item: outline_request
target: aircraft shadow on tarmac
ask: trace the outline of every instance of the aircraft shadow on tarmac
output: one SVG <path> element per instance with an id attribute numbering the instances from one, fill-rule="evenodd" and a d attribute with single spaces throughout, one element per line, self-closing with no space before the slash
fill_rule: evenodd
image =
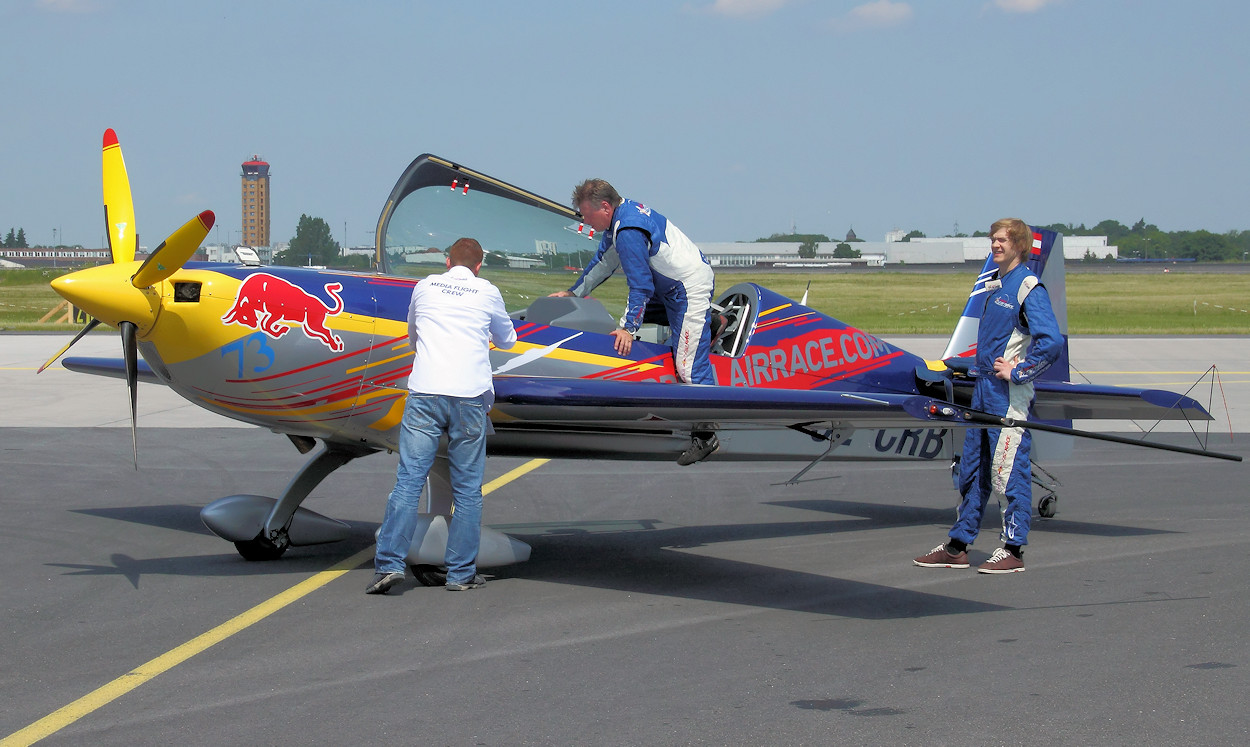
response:
<path id="1" fill-rule="evenodd" d="M 896 526 L 947 525 L 953 510 L 822 499 L 769 502 L 774 505 L 853 517 L 827 520 L 668 527 L 653 519 L 495 525 L 496 529 L 516 535 L 534 547 L 530 562 L 494 569 L 496 578 L 519 578 L 597 588 L 866 619 L 894 619 L 1008 610 L 1007 606 L 769 566 L 765 564 L 690 553 L 683 550 L 736 542 L 806 537 Z M 67 575 L 122 575 L 137 589 L 143 575 L 228 576 L 303 573 L 321 570 L 327 561 L 371 544 L 376 523 L 350 522 L 352 536 L 342 543 L 293 549 L 282 560 L 271 563 L 247 563 L 232 553 L 139 559 L 113 553 L 110 565 L 48 563 L 67 570 Z M 174 505 L 79 509 L 77 513 L 197 534 L 207 534 L 193 505 Z M 1044 522 L 1044 529 L 1100 536 L 1128 536 L 1167 533 L 1158 530 L 1051 520 Z M 839 552 L 831 542 L 830 553 Z"/>
<path id="2" fill-rule="evenodd" d="M 865 528 L 864 520 L 871 522 L 871 527 L 937 525 L 945 531 L 955 520 L 956 506 L 939 509 L 920 506 L 892 505 L 831 499 L 803 499 L 784 501 L 771 501 L 766 504 L 861 518 L 840 529 L 828 529 L 824 531 L 845 531 Z M 1104 537 L 1130 537 L 1175 533 L 1171 530 L 1073 521 L 1053 518 L 1045 519 L 1033 514 L 1032 531 Z M 995 516 L 998 512 L 996 504 L 987 505 L 982 533 L 991 532 L 997 529 Z"/>
<path id="3" fill-rule="evenodd" d="M 200 507 L 184 504 L 167 504 L 104 508 L 71 509 L 76 513 L 141 525 L 213 537 L 212 541 L 222 547 L 223 553 L 136 559 L 125 554 L 115 553 L 110 556 L 111 565 L 91 564 L 47 563 L 50 567 L 67 569 L 66 575 L 119 575 L 125 577 L 137 590 L 144 575 L 167 575 L 193 577 L 238 577 L 281 574 L 299 574 L 324 570 L 327 563 L 345 557 L 345 551 L 350 546 L 354 552 L 372 543 L 377 524 L 348 521 L 349 537 L 341 543 L 296 548 L 280 561 L 271 563 L 243 561 L 229 546 L 213 536 L 204 526 L 199 517 Z"/>
<path id="4" fill-rule="evenodd" d="M 496 569 L 499 578 L 522 577 L 533 580 L 713 602 L 868 619 L 890 619 L 1007 610 L 1011 607 L 754 563 L 681 551 L 720 543 L 829 534 L 831 522 L 791 522 L 648 529 L 658 522 L 637 520 L 633 531 L 600 531 L 601 523 L 590 523 L 591 531 L 577 531 L 576 524 L 565 524 L 546 534 L 515 534 L 533 547 L 528 563 Z M 513 532 L 515 527 L 498 527 Z"/>
<path id="5" fill-rule="evenodd" d="M 530 562 L 495 569 L 498 580 L 511 577 L 589 587 L 869 619 L 905 618 L 1011 609 L 1000 605 L 768 566 L 763 564 L 693 554 L 682 550 L 728 542 L 819 535 L 865 527 L 862 518 L 838 521 L 761 523 L 662 528 L 658 520 L 638 520 L 499 526 L 534 546 Z M 137 590 L 144 576 L 223 577 L 305 573 L 323 570 L 327 563 L 364 548 L 373 541 L 374 523 L 350 522 L 352 536 L 340 543 L 292 549 L 282 560 L 269 563 L 244 562 L 235 554 L 189 555 L 138 559 L 122 553 L 111 554 L 109 564 L 47 563 L 51 567 L 65 569 L 66 575 L 122 576 Z M 195 506 L 175 505 L 77 509 L 80 514 L 204 535 Z"/>

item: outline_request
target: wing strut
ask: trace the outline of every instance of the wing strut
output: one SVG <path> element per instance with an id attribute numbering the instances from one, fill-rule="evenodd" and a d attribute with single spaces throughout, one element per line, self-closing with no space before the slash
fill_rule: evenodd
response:
<path id="1" fill-rule="evenodd" d="M 814 440 L 824 440 L 828 442 L 827 448 L 810 463 L 783 484 L 789 486 L 798 484 L 803 476 L 837 448 L 844 443 L 851 429 L 830 427 L 822 432 L 811 431 L 806 425 L 791 425 L 790 428 L 808 435 Z"/>

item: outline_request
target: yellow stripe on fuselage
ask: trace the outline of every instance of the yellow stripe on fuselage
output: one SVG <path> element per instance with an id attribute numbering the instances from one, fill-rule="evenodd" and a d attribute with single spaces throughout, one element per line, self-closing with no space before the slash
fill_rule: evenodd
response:
<path id="1" fill-rule="evenodd" d="M 369 426 L 370 428 L 383 432 L 388 431 L 401 422 L 406 406 L 406 400 L 407 390 L 387 389 L 382 391 L 390 395 L 398 393 L 404 395 L 397 398 L 392 404 L 387 413 Z"/>
<path id="2" fill-rule="evenodd" d="M 403 354 L 380 360 L 374 361 L 370 361 L 368 364 L 350 369 L 345 372 L 349 375 L 361 372 L 371 368 L 407 358 L 413 357 L 414 353 L 410 351 Z"/>
<path id="3" fill-rule="evenodd" d="M 554 360 L 581 363 L 608 369 L 614 369 L 631 362 L 629 359 L 585 352 L 569 348 L 560 347 L 543 357 Z M 383 338 L 390 337 L 405 337 L 404 341 L 400 344 L 406 346 L 408 332 L 407 323 L 386 319 L 376 319 L 376 334 Z M 531 350 L 547 347 L 547 345 L 518 340 L 513 347 L 506 350 L 508 354 L 520 355 Z"/>

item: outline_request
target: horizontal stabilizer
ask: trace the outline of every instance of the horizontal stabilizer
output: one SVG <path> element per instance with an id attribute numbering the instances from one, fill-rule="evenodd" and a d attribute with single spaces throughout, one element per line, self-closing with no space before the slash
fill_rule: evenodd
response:
<path id="1" fill-rule="evenodd" d="M 1195 448 L 1157 442 L 1152 442 L 1141 439 L 1081 430 L 1055 424 L 996 415 L 931 399 L 917 414 L 927 415 L 932 420 L 986 427 L 1020 428 L 1117 443 L 1134 446 L 1239 462 L 1243 461 L 1242 456 L 1213 451 L 1205 448 Z"/>
<path id="2" fill-rule="evenodd" d="M 1036 400 L 1032 411 L 1036 418 L 1044 420 L 1104 419 L 1111 420 L 1174 420 L 1209 421 L 1213 419 L 1202 405 L 1192 398 L 1169 391 L 1043 381 L 1034 381 Z"/>

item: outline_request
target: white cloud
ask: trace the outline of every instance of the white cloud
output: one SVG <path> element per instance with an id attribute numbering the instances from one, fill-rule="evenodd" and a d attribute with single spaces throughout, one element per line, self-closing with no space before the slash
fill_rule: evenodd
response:
<path id="1" fill-rule="evenodd" d="M 1015 13 L 1031 13 L 1040 10 L 1046 6 L 1055 4 L 1058 0 L 993 0 L 993 4 L 1002 10 Z"/>
<path id="2" fill-rule="evenodd" d="M 856 7 L 849 11 L 846 16 L 833 21 L 834 28 L 841 31 L 851 31 L 869 28 L 880 28 L 898 25 L 907 22 L 913 15 L 911 4 L 904 2 L 894 2 L 890 0 L 875 0 Z"/>
<path id="3" fill-rule="evenodd" d="M 714 0 L 713 4 L 706 9 L 715 14 L 735 17 L 765 15 L 778 10 L 790 2 L 790 0 Z"/>

